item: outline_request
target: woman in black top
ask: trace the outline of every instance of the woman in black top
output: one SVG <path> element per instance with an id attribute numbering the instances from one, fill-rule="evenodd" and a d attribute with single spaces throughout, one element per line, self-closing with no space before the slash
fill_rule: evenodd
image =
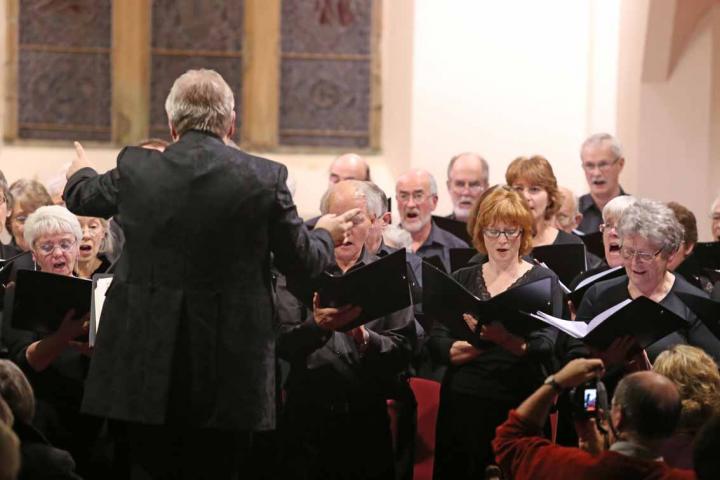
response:
<path id="1" fill-rule="evenodd" d="M 472 329 L 481 328 L 482 349 L 455 338 L 446 327 L 437 321 L 433 327 L 429 343 L 431 351 L 449 365 L 442 385 L 437 425 L 434 479 L 469 479 L 482 478 L 487 465 L 493 463 L 493 455 L 490 444 L 496 427 L 505 420 L 510 409 L 516 406 L 542 382 L 547 373 L 544 364 L 551 359 L 557 331 L 550 327 L 537 331 L 526 340 L 511 334 L 497 321 L 479 327 L 476 319 L 467 314 L 464 319 Z M 544 277 L 553 278 L 552 314 L 559 316 L 562 308 L 562 295 L 557 283 L 557 277 L 549 270 L 523 260 L 522 256 L 531 248 L 533 219 L 522 198 L 509 187 L 494 187 L 481 197 L 471 213 L 469 225 L 475 247 L 488 255 L 487 261 L 461 269 L 453 274 L 456 280 L 478 296 L 486 300 L 516 286 Z"/>
<path id="2" fill-rule="evenodd" d="M 720 340 L 711 333 L 705 325 L 681 299 L 676 293 L 687 293 L 707 298 L 708 294 L 693 286 L 682 277 L 671 272 L 667 267 L 674 260 L 683 238 L 683 229 L 670 209 L 660 202 L 642 199 L 626 208 L 616 228 L 621 241 L 620 251 L 627 276 L 601 282 L 591 287 L 585 295 L 577 312 L 577 320 L 588 321 L 600 313 L 624 300 L 644 296 L 662 305 L 687 320 L 687 326 L 666 336 L 646 349 L 651 362 L 663 351 L 676 344 L 687 344 L 700 347 L 720 362 Z M 616 368 L 622 368 L 629 355 L 636 351 L 630 342 L 623 342 L 626 348 L 620 351 L 612 350 L 603 353 L 606 363 L 615 363 Z"/>
<path id="3" fill-rule="evenodd" d="M 565 232 L 554 227 L 554 216 L 560 207 L 561 199 L 556 180 L 551 166 L 548 160 L 541 156 L 536 155 L 532 157 L 518 157 L 510 163 L 506 172 L 506 183 L 517 191 L 526 201 L 533 218 L 532 247 L 548 245 L 571 244 L 583 244 L 582 240 L 577 236 Z"/>

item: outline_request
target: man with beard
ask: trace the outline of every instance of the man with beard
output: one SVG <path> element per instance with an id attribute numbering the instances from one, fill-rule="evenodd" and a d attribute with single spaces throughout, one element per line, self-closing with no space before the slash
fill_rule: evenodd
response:
<path id="1" fill-rule="evenodd" d="M 624 166 L 625 160 L 623 156 L 621 147 L 617 139 L 608 133 L 597 133 L 586 139 L 581 148 L 581 160 L 590 192 L 580 197 L 579 202 L 579 211 L 584 216 L 577 229 L 585 233 L 592 233 L 599 230 L 599 226 L 602 222 L 602 210 L 609 201 L 620 195 L 626 195 L 619 183 L 619 176 Z"/>
<path id="2" fill-rule="evenodd" d="M 449 249 L 454 248 L 467 248 L 468 244 L 450 233 L 437 227 L 432 220 L 432 213 L 437 206 L 438 199 L 436 181 L 430 173 L 424 170 L 414 169 L 400 176 L 396 183 L 396 198 L 401 221 L 401 226 L 411 234 L 412 238 L 411 250 L 421 257 L 426 258 L 436 256 L 441 260 L 446 270 L 450 270 L 450 260 Z"/>
<path id="3" fill-rule="evenodd" d="M 470 211 L 476 199 L 488 188 L 489 168 L 485 159 L 476 153 L 467 152 L 456 155 L 450 160 L 447 173 L 447 186 L 453 205 L 453 213 L 447 217 L 451 219 L 466 222 Z"/>

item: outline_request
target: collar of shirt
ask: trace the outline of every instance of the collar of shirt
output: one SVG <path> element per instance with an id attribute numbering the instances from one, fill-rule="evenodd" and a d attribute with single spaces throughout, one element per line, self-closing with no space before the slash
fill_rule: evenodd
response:
<path id="1" fill-rule="evenodd" d="M 616 452 L 626 456 L 645 460 L 656 461 L 663 461 L 663 457 L 656 455 L 648 449 L 633 442 L 621 440 L 616 442 L 610 446 L 610 451 Z"/>
<path id="2" fill-rule="evenodd" d="M 434 221 L 431 221 L 431 228 L 430 233 L 428 237 L 418 249 L 419 250 L 425 247 L 433 245 L 439 245 L 445 247 L 449 247 L 451 242 L 449 242 L 448 235 L 452 235 L 439 227 L 438 228 Z"/>
<path id="3" fill-rule="evenodd" d="M 593 209 L 600 213 L 601 213 L 600 209 L 596 205 L 590 193 L 583 195 L 579 198 L 578 210 L 585 215 L 589 210 Z M 621 186 L 619 188 L 620 192 L 618 196 L 627 195 Z"/>
<path id="4" fill-rule="evenodd" d="M 349 273 L 354 270 L 370 263 L 378 259 L 379 257 L 370 253 L 364 246 L 361 253 L 361 254 L 356 263 L 345 272 L 343 273 L 339 266 L 335 263 L 330 266 L 326 271 L 328 273 L 332 275 L 341 275 Z"/>

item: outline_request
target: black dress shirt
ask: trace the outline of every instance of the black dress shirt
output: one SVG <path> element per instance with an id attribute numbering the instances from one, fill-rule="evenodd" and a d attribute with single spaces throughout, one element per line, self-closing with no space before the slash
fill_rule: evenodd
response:
<path id="1" fill-rule="evenodd" d="M 468 244 L 449 232 L 440 228 L 433 221 L 430 232 L 428 237 L 425 241 L 415 252 L 420 258 L 427 258 L 437 256 L 442 262 L 447 272 L 451 270 L 449 250 L 453 248 L 468 248 Z"/>
<path id="2" fill-rule="evenodd" d="M 602 212 L 595 203 L 590 193 L 580 196 L 578 203 L 578 209 L 583 215 L 583 219 L 577 229 L 584 233 L 587 234 L 599 231 L 599 225 L 603 223 Z M 620 191 L 619 195 L 628 195 L 620 186 Z"/>

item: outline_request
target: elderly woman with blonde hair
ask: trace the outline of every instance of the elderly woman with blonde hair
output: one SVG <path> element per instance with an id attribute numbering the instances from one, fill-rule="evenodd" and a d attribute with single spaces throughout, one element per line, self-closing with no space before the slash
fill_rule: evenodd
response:
<path id="1" fill-rule="evenodd" d="M 663 457 L 668 464 L 676 468 L 692 469 L 692 449 L 695 436 L 702 426 L 713 416 L 720 414 L 720 373 L 714 360 L 700 348 L 684 345 L 676 345 L 658 355 L 652 369 L 670 379 L 676 386 L 680 394 L 682 407 L 680 420 L 676 433 L 665 444 L 662 449 Z"/>

